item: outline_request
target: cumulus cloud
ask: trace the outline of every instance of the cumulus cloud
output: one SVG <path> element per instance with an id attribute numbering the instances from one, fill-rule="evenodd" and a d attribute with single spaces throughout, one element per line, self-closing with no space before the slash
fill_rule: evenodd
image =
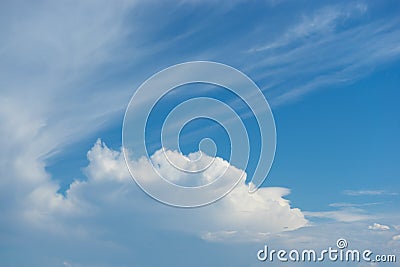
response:
<path id="1" fill-rule="evenodd" d="M 222 199 L 211 205 L 196 209 L 187 210 L 177 209 L 162 205 L 153 211 L 149 202 L 147 210 L 148 216 L 158 216 L 158 221 L 165 225 L 178 230 L 188 231 L 185 226 L 190 223 L 191 227 L 190 232 L 210 241 L 235 240 L 258 240 L 268 234 L 297 229 L 307 225 L 307 221 L 301 211 L 297 208 L 291 208 L 289 200 L 282 198 L 290 193 L 289 189 L 276 187 L 270 188 L 262 188 L 255 193 L 249 195 L 248 188 L 244 182 L 245 178 L 235 189 Z M 121 152 L 110 149 L 104 144 L 99 139 L 88 153 L 89 164 L 85 170 L 88 177 L 88 182 L 73 184 L 67 194 L 67 198 L 79 196 L 83 198 L 84 202 L 88 202 L 87 195 L 82 193 L 85 189 L 92 191 L 91 187 L 101 188 L 101 182 L 108 190 L 107 195 L 113 195 L 114 204 L 120 202 L 120 206 L 125 206 L 130 210 L 129 203 L 140 201 L 138 197 L 137 186 L 132 183 Z M 194 179 L 182 174 L 178 175 L 165 160 L 160 149 L 151 157 L 151 161 L 143 158 L 133 162 L 132 166 L 139 169 L 142 174 L 151 173 L 152 163 L 164 174 L 176 174 L 174 182 L 186 183 L 188 179 Z M 222 159 L 216 158 L 213 163 L 215 166 L 208 169 L 197 177 L 202 181 L 208 182 L 214 180 L 221 170 L 233 173 L 240 171 Z M 168 155 L 175 160 L 185 160 L 185 156 L 176 151 L 167 151 Z M 207 156 L 200 159 L 209 162 Z M 98 192 L 104 192 L 104 189 L 97 189 Z M 150 178 L 151 182 L 157 181 Z M 204 164 L 199 161 L 199 165 Z"/>
<path id="2" fill-rule="evenodd" d="M 185 186 L 192 187 L 206 185 L 215 182 L 221 178 L 229 177 L 236 180 L 241 177 L 246 178 L 246 174 L 241 170 L 231 165 L 223 159 L 218 157 L 211 157 L 204 153 L 197 152 L 191 153 L 188 155 L 183 155 L 177 151 L 165 150 L 161 149 L 152 154 L 149 159 L 143 157 L 138 160 L 130 160 L 129 165 L 131 169 L 138 178 L 145 183 L 155 184 L 160 176 L 174 184 L 181 186 Z M 225 186 L 225 183 L 219 183 L 221 187 Z M 183 172 L 181 169 L 188 170 Z M 193 170 L 197 170 L 194 172 L 190 172 Z"/>
<path id="3" fill-rule="evenodd" d="M 118 152 L 108 148 L 100 139 L 98 139 L 92 149 L 87 153 L 87 157 L 90 163 L 85 169 L 85 172 L 90 179 L 99 180 L 97 181 L 105 180 L 109 180 L 117 182 L 126 181 L 129 176 L 129 174 L 122 154 Z"/>
<path id="4" fill-rule="evenodd" d="M 111 235 L 119 236 L 124 232 L 129 230 L 131 226 L 123 223 L 140 219 L 152 224 L 145 223 L 146 227 L 171 230 L 195 236 L 208 241 L 219 242 L 232 241 L 236 242 L 245 241 L 260 241 L 269 235 L 301 228 L 309 224 L 300 209 L 291 207 L 290 201 L 284 198 L 291 192 L 288 188 L 272 187 L 262 188 L 255 193 L 249 194 L 247 185 L 243 181 L 225 197 L 211 205 L 193 209 L 180 209 L 161 204 L 155 201 L 142 192 L 132 179 L 125 164 L 124 158 L 121 152 L 109 148 L 99 138 L 87 154 L 89 165 L 83 170 L 87 177 L 85 181 L 74 181 L 64 195 L 58 193 L 59 187 L 55 182 L 42 184 L 22 199 L 21 222 L 28 223 L 28 227 L 58 236 L 80 240 L 92 239 L 102 243 L 100 233 L 107 232 Z M 202 181 L 213 180 L 221 169 L 233 173 L 241 171 L 222 159 L 215 159 L 216 166 L 203 174 Z M 135 167 L 140 168 L 143 173 L 150 173 L 151 161 L 143 158 L 133 163 Z M 161 172 L 170 172 L 169 167 L 162 167 L 164 163 L 157 151 L 151 159 L 159 167 Z M 178 160 L 186 156 L 174 151 L 166 151 L 174 158 Z M 183 175 L 176 178 L 183 182 L 189 178 Z"/>
<path id="5" fill-rule="evenodd" d="M 30 220 L 37 222 L 33 225 L 42 225 L 56 233 L 68 230 L 70 235 L 97 238 L 97 232 L 111 231 L 111 235 L 119 236 L 123 232 L 128 230 L 129 226 L 123 224 L 116 218 L 124 218 L 124 221 L 134 221 L 140 216 L 141 220 L 153 222 L 150 227 L 193 235 L 210 242 L 259 242 L 265 240 L 280 240 L 284 235 L 295 244 L 302 233 L 319 231 L 317 226 L 311 225 L 305 217 L 332 219 L 336 223 L 326 227 L 335 227 L 341 224 L 345 227 L 350 222 L 358 224 L 361 228 L 363 221 L 374 219 L 360 209 L 348 208 L 335 211 L 321 212 L 305 212 L 291 206 L 290 201 L 284 197 L 291 193 L 288 188 L 274 187 L 265 187 L 252 194 L 248 194 L 248 188 L 244 182 L 240 184 L 224 198 L 210 205 L 194 209 L 178 209 L 161 204 L 148 197 L 133 181 L 126 167 L 122 153 L 116 150 L 110 149 L 99 138 L 87 154 L 89 165 L 83 170 L 87 177 L 87 181 L 74 181 L 64 196 L 56 193 L 57 187 L 47 187 L 39 188 L 29 196 Z M 151 159 L 163 174 L 171 173 L 169 167 L 165 165 L 164 159 L 158 150 Z M 143 158 L 133 163 L 145 174 L 152 166 L 149 160 Z M 239 171 L 227 162 L 221 159 L 214 161 L 220 164 L 219 168 L 234 171 Z M 367 227 L 372 230 L 390 230 L 389 226 L 375 223 Z M 182 160 L 185 156 L 175 151 L 166 151 L 175 160 Z M 92 223 L 80 224 L 79 231 L 75 231 L 77 221 L 97 221 L 95 227 Z M 208 181 L 213 179 L 211 172 L 199 178 Z M 185 182 L 188 177 L 184 175 L 174 178 L 179 182 Z M 72 221 L 71 227 L 64 224 L 68 221 Z M 111 228 L 108 224 L 111 219 L 113 223 Z M 331 241 L 327 235 L 326 242 Z M 108 217 L 111 212 L 112 218 Z"/>
<path id="6" fill-rule="evenodd" d="M 249 194 L 247 186 L 241 184 L 222 200 L 207 208 L 206 213 L 211 214 L 212 227 L 213 231 L 207 231 L 202 234 L 202 238 L 210 241 L 237 240 L 249 241 L 252 240 L 257 241 L 265 239 L 266 236 L 284 231 L 297 229 L 306 226 L 308 223 L 303 214 L 299 209 L 291 207 L 289 201 L 283 198 L 285 195 L 289 194 L 289 190 L 285 188 L 269 187 L 271 188 L 262 188 L 254 194 Z"/>
<path id="7" fill-rule="evenodd" d="M 392 237 L 392 240 L 396 241 L 400 240 L 400 234 L 398 235 L 396 235 Z"/>
<path id="8" fill-rule="evenodd" d="M 156 167 L 157 171 L 164 177 L 174 183 L 183 186 L 199 186 L 208 184 L 218 179 L 221 174 L 227 171 L 233 176 L 237 174 L 238 170 L 222 159 L 218 157 L 212 158 L 204 153 L 198 152 L 191 153 L 186 156 L 176 151 L 166 150 L 165 153 L 166 157 L 164 156 L 164 152 L 161 148 L 151 156 L 151 160 Z M 183 168 L 183 169 L 191 171 L 196 170 L 205 170 L 197 173 L 184 172 L 179 170 L 171 164 L 171 162 Z M 233 170 L 236 174 L 232 173 Z"/>
<path id="9" fill-rule="evenodd" d="M 341 227 L 341 233 L 349 233 L 349 221 L 355 230 L 366 226 L 359 225 L 360 221 L 371 219 L 368 215 L 364 214 L 358 209 L 351 209 L 329 212 L 304 212 L 291 206 L 289 200 L 284 198 L 290 193 L 290 189 L 277 187 L 262 188 L 253 194 L 249 194 L 247 186 L 242 182 L 229 195 L 212 205 L 196 209 L 178 209 L 157 203 L 144 194 L 132 180 L 127 169 L 121 152 L 109 148 L 99 138 L 87 154 L 89 164 L 84 170 L 88 180 L 73 182 L 64 196 L 56 192 L 60 189 L 55 182 L 38 186 L 25 198 L 21 199 L 24 203 L 24 222 L 29 224 L 29 228 L 39 229 L 48 235 L 55 235 L 58 240 L 71 240 L 91 245 L 101 244 L 114 251 L 122 246 L 131 246 L 134 241 L 130 240 L 125 244 L 120 240 L 125 240 L 126 233 L 134 233 L 131 238 L 138 238 L 143 231 L 149 231 L 147 227 L 193 235 L 209 242 L 244 242 L 272 240 L 287 247 L 299 246 L 305 242 L 313 243 L 323 241 L 328 244 L 336 240 L 329 234 Z M 305 215 L 312 217 L 335 219 L 335 224 L 321 226 L 303 227 L 308 225 Z M 135 162 L 136 166 L 142 168 L 143 174 L 151 167 L 150 162 L 144 158 Z M 218 164 L 233 171 L 238 171 L 226 161 L 218 160 Z M 175 151 L 167 151 L 177 161 L 184 156 Z M 153 163 L 163 163 L 158 151 L 153 156 Z M 161 172 L 168 172 L 168 168 L 161 168 Z M 183 176 L 179 178 L 183 182 L 188 178 Z M 390 235 L 384 238 L 398 240 Z M 390 231 L 383 231 L 382 234 L 390 234 Z M 205 182 L 213 176 L 203 178 Z M 375 232 L 366 230 L 372 234 Z"/>
<path id="10" fill-rule="evenodd" d="M 386 225 L 383 225 L 378 223 L 374 223 L 373 225 L 368 226 L 368 229 L 373 230 L 382 230 L 382 231 L 386 230 L 390 230 L 390 227 Z"/>

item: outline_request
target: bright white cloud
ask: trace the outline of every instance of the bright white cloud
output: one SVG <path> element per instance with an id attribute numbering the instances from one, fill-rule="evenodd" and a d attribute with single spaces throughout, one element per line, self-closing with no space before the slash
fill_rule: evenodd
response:
<path id="1" fill-rule="evenodd" d="M 90 179 L 97 180 L 109 180 L 117 182 L 126 181 L 129 174 L 122 154 L 116 151 L 110 149 L 103 143 L 98 139 L 92 149 L 87 153 L 87 157 L 90 163 L 85 169 L 85 172 Z"/>
<path id="2" fill-rule="evenodd" d="M 143 217 L 153 221 L 153 227 L 168 228 L 172 230 L 195 235 L 209 241 L 259 241 L 271 234 L 302 228 L 308 224 L 302 212 L 297 208 L 291 208 L 289 200 L 282 198 L 291 192 L 285 188 L 263 188 L 252 194 L 248 194 L 248 188 L 243 182 L 224 198 L 211 205 L 195 209 L 178 209 L 163 205 L 154 205 L 156 202 L 143 193 L 133 181 L 129 174 L 121 152 L 108 148 L 102 141 L 98 140 L 88 154 L 89 165 L 83 170 L 87 176 L 87 181 L 76 181 L 72 183 L 64 196 L 57 192 L 59 188 L 55 183 L 46 183 L 37 187 L 23 199 L 23 209 L 19 215 L 31 228 L 58 235 L 66 233 L 79 239 L 83 237 L 92 238 L 97 238 L 93 229 L 107 227 L 101 220 L 104 213 L 112 212 L 114 216 L 123 218 L 129 222 L 135 213 L 139 212 Z M 208 180 L 218 173 L 219 168 L 227 169 L 228 173 L 239 171 L 227 162 L 221 159 L 215 161 L 217 166 L 204 175 L 203 179 Z M 141 159 L 134 164 L 145 173 L 150 173 L 148 168 L 152 168 L 148 160 Z M 96 226 L 90 223 L 81 225 L 76 229 L 76 223 L 82 220 L 97 221 Z M 156 154 L 152 161 L 156 164 L 164 160 Z M 176 159 L 183 156 L 177 152 L 167 151 Z M 160 172 L 170 172 L 169 168 L 162 167 Z M 187 177 L 181 175 L 179 179 L 184 182 Z M 113 229 L 117 234 L 121 229 Z"/>
<path id="3" fill-rule="evenodd" d="M 164 152 L 160 149 L 151 156 L 151 160 L 157 171 L 161 176 L 178 185 L 185 186 L 199 186 L 208 184 L 216 180 L 225 172 L 232 177 L 238 177 L 242 176 L 242 172 L 232 166 L 230 166 L 228 162 L 219 157 L 213 158 L 204 153 L 197 152 L 191 153 L 186 156 L 176 151 L 166 150 L 164 157 Z M 136 168 L 142 169 L 142 175 L 144 176 L 149 174 L 149 165 L 142 162 L 139 164 L 135 164 Z M 186 170 L 204 170 L 203 172 L 193 173 L 184 172 L 179 170 L 171 164 L 171 162 Z"/>
<path id="4" fill-rule="evenodd" d="M 247 185 L 242 183 L 224 198 L 211 205 L 185 212 L 178 209 L 171 210 L 166 216 L 176 215 L 176 219 L 172 221 L 166 218 L 159 218 L 159 221 L 167 220 L 171 227 L 185 229 L 181 222 L 190 223 L 192 232 L 208 240 L 223 240 L 225 236 L 236 240 L 248 238 L 254 239 L 261 238 L 267 234 L 296 229 L 307 225 L 307 221 L 299 209 L 291 207 L 289 201 L 283 198 L 291 192 L 285 188 L 262 188 L 254 194 L 249 194 Z M 88 177 L 87 183 L 76 185 L 80 187 L 86 187 L 99 186 L 100 181 L 108 181 L 104 186 L 110 189 L 107 195 L 114 195 L 113 202 L 122 201 L 121 206 L 134 202 L 137 196 L 125 194 L 120 200 L 113 190 L 121 191 L 120 187 L 110 187 L 110 183 L 118 183 L 123 182 L 124 186 L 128 185 L 136 188 L 136 185 L 127 183 L 130 179 L 121 153 L 110 149 L 103 143 L 99 139 L 94 146 L 88 153 L 89 164 L 86 170 Z M 213 167 L 199 175 L 199 179 L 205 181 L 214 180 L 221 170 L 227 169 L 227 173 L 240 171 L 224 160 L 216 158 Z M 174 168 L 166 164 L 164 157 L 160 155 L 161 151 L 157 151 L 152 157 L 153 164 L 158 167 L 161 174 L 175 174 Z M 144 158 L 131 165 L 140 170 L 139 173 L 147 174 L 152 172 L 148 168 L 152 168 L 149 161 Z M 175 151 L 167 151 L 170 157 L 176 160 L 184 160 L 185 156 Z M 186 183 L 189 176 L 177 174 L 175 178 L 177 182 Z M 76 189 L 73 185 L 67 194 L 67 198 L 76 195 Z M 170 207 L 164 206 L 165 210 L 161 210 L 161 215 Z M 157 213 L 149 208 L 149 213 Z M 201 158 L 208 162 L 209 158 Z M 91 200 L 85 198 L 85 202 Z M 154 181 L 149 177 L 149 181 Z M 99 191 L 104 192 L 104 188 Z M 81 196 L 86 197 L 80 192 Z"/>
<path id="5" fill-rule="evenodd" d="M 391 238 L 395 241 L 396 241 L 400 240 L 400 234 L 398 235 L 396 235 Z"/>
<path id="6" fill-rule="evenodd" d="M 386 230 L 390 230 L 390 227 L 386 225 L 384 225 L 377 223 L 372 224 L 374 225 L 370 225 L 369 224 L 368 229 L 373 230 L 380 230 L 384 231 Z"/>

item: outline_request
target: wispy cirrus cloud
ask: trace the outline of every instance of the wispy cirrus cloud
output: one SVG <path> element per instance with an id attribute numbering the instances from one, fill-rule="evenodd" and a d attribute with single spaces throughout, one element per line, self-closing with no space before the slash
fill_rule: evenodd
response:
<path id="1" fill-rule="evenodd" d="M 340 24 L 351 18 L 358 17 L 364 14 L 368 8 L 366 4 L 358 3 L 359 4 L 354 4 L 333 6 L 323 7 L 317 10 L 312 14 L 303 15 L 299 23 L 289 27 L 284 33 L 275 40 L 262 46 L 249 49 L 248 52 L 260 52 L 273 49 L 276 49 L 294 44 L 294 43 L 303 41 L 307 38 L 313 38 L 334 32 Z"/>
<path id="2" fill-rule="evenodd" d="M 374 218 L 374 215 L 368 214 L 363 210 L 362 209 L 354 208 L 343 208 L 343 209 L 331 211 L 315 211 L 309 212 L 311 211 L 304 212 L 305 215 L 309 217 L 323 219 L 329 219 L 334 220 L 338 222 L 348 222 L 365 221 L 370 220 Z"/>
<path id="3" fill-rule="evenodd" d="M 368 5 L 364 3 L 341 4 L 317 8 L 291 24 L 283 34 L 276 36 L 274 40 L 270 40 L 265 44 L 253 47 L 246 51 L 248 56 L 258 58 L 257 63 L 247 67 L 262 84 L 273 105 L 280 105 L 298 99 L 312 91 L 340 84 L 347 84 L 366 76 L 378 65 L 389 63 L 399 57 L 400 53 L 398 46 L 400 42 L 397 17 L 384 20 L 376 19 L 366 23 L 364 18 L 370 15 Z"/>

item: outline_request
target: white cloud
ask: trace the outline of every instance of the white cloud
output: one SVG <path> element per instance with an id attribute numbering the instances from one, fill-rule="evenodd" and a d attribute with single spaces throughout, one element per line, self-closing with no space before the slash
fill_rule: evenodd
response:
<path id="1" fill-rule="evenodd" d="M 396 235 L 392 237 L 392 240 L 396 241 L 400 240 L 400 235 Z"/>
<path id="2" fill-rule="evenodd" d="M 390 230 L 390 227 L 386 225 L 384 225 L 377 223 L 372 224 L 374 225 L 370 225 L 369 224 L 368 229 L 373 230 L 382 230 L 380 231 Z"/>
<path id="3" fill-rule="evenodd" d="M 229 163 L 218 157 L 214 158 L 199 152 L 190 153 L 189 155 L 185 156 L 176 151 L 167 150 L 165 151 L 166 157 L 164 155 L 163 151 L 160 149 L 151 156 L 151 159 L 158 172 L 165 178 L 176 184 L 183 186 L 199 186 L 208 184 L 218 179 L 218 178 L 224 171 L 231 172 L 232 178 L 238 175 L 241 176 L 241 171 L 230 166 Z M 194 173 L 182 172 L 172 165 L 171 162 L 186 170 L 200 170 L 204 169 L 204 172 Z M 148 174 L 149 170 L 143 169 L 143 175 Z M 143 168 L 143 166 L 135 166 L 138 168 Z M 145 167 L 147 168 L 150 166 L 146 164 Z M 193 162 L 189 163 L 190 158 Z"/>
<path id="4" fill-rule="evenodd" d="M 84 170 L 88 177 L 87 181 L 74 181 L 64 196 L 58 193 L 59 186 L 46 171 L 47 160 L 67 145 L 84 138 L 111 122 L 116 112 L 122 112 L 136 84 L 153 72 L 173 62 L 196 58 L 201 59 L 205 57 L 230 63 L 236 61 L 235 66 L 246 66 L 249 62 L 247 57 L 232 57 L 232 50 L 226 50 L 225 41 L 222 46 L 226 52 L 217 51 L 219 47 L 209 47 L 194 57 L 185 52 L 162 64 L 155 60 L 148 64 L 139 64 L 148 61 L 150 55 L 161 56 L 165 44 L 161 41 L 153 47 L 142 34 L 137 35 L 135 31 L 149 21 L 139 23 L 127 15 L 131 9 L 129 1 L 115 3 L 100 1 L 82 3 L 78 1 L 55 3 L 46 0 L 35 5 L 20 5 L 9 1 L 0 8 L 1 33 L 2 39 L 0 50 L 2 59 L 0 63 L 1 94 L 0 99 L 0 229 L 1 243 L 10 246 L 9 252 L 17 251 L 17 259 L 23 251 L 39 251 L 39 257 L 51 254 L 57 255 L 70 253 L 70 257 L 60 256 L 63 261 L 49 263 L 49 257 L 34 266 L 60 266 L 64 260 L 74 266 L 89 266 L 74 259 L 77 254 L 85 252 L 82 258 L 86 259 L 90 249 L 97 252 L 91 259 L 117 251 L 125 250 L 130 255 L 135 253 L 132 246 L 137 238 L 142 246 L 148 239 L 139 237 L 145 227 L 166 227 L 216 241 L 245 239 L 260 240 L 275 232 L 302 228 L 307 222 L 300 210 L 291 207 L 289 201 L 284 198 L 290 191 L 284 188 L 264 188 L 252 196 L 247 195 L 244 185 L 238 187 L 236 192 L 212 206 L 194 210 L 180 210 L 163 206 L 150 199 L 134 185 L 128 173 L 124 170 L 121 154 L 98 142 L 88 155 L 91 164 Z M 322 58 L 326 62 L 332 62 L 325 55 L 347 60 L 332 61 L 334 67 L 356 63 L 362 66 L 398 55 L 398 32 L 387 25 L 373 24 L 340 34 L 337 38 L 308 46 L 303 49 L 266 58 L 260 69 L 265 73 L 266 62 L 276 62 L 292 66 L 297 70 L 310 70 L 292 63 L 303 62 L 307 66 L 327 66 L 300 59 Z M 109 83 L 108 72 L 127 73 L 128 78 L 120 80 L 120 75 Z M 341 53 L 328 53 L 320 47 L 330 47 L 337 51 L 344 47 L 354 47 Z M 129 65 L 130 72 L 115 70 L 115 65 Z M 283 77 L 287 78 L 292 69 L 283 68 Z M 243 45 L 235 42 L 234 50 Z M 326 83 L 336 81 L 329 76 Z M 128 34 L 130 38 L 129 42 L 123 42 Z M 91 267 L 104 265 L 90 263 Z M 145 68 L 152 69 L 143 75 Z M 160 31 L 153 31 L 155 37 Z M 21 267 L 28 264 L 14 264 Z M 307 236 L 315 235 L 314 231 Z M 364 44 L 368 49 L 362 49 Z M 315 57 L 308 56 L 315 53 Z"/>
<path id="5" fill-rule="evenodd" d="M 85 203 L 75 203 L 75 199 L 65 199 L 62 195 L 57 193 L 60 187 L 47 171 L 48 159 L 67 145 L 73 143 L 107 125 L 112 117 L 121 109 L 121 98 L 127 91 L 119 90 L 122 86 L 116 84 L 111 94 L 107 86 L 95 85 L 95 81 L 90 78 L 97 71 L 99 67 L 116 61 L 114 50 L 125 37 L 125 32 L 122 22 L 130 4 L 104 6 L 105 2 L 97 2 L 90 5 L 76 1 L 57 3 L 45 1 L 35 5 L 20 5 L 10 2 L 3 4 L 0 13 L 0 22 L 5 26 L 0 29 L 2 40 L 0 47 L 1 58 L 0 67 L 1 92 L 0 99 L 0 194 L 0 201 L 8 205 L 1 205 L 1 213 L 5 219 L 0 221 L 0 227 L 7 230 L 15 225 L 3 221 L 15 222 L 46 228 L 50 231 L 59 227 L 58 220 L 82 212 Z"/>
<path id="6" fill-rule="evenodd" d="M 129 174 L 121 152 L 109 148 L 99 139 L 88 153 L 89 165 L 83 170 L 87 176 L 87 181 L 76 181 L 71 184 L 64 196 L 57 192 L 59 188 L 56 183 L 48 183 L 38 186 L 21 201 L 23 208 L 18 216 L 23 224 L 27 223 L 26 227 L 64 238 L 68 236 L 79 239 L 98 239 L 97 232 L 110 229 L 106 222 L 110 219 L 103 219 L 104 214 L 112 212 L 116 219 L 120 217 L 127 221 L 134 219 L 135 214 L 141 213 L 141 217 L 153 221 L 152 227 L 185 233 L 196 236 L 209 241 L 260 241 L 268 235 L 302 228 L 308 224 L 302 212 L 297 208 L 292 208 L 289 201 L 283 197 L 290 193 L 290 189 L 274 187 L 263 188 L 249 195 L 247 186 L 242 182 L 224 198 L 210 205 L 195 209 L 179 209 L 161 205 L 143 193 L 133 181 Z M 213 161 L 218 165 L 203 175 L 202 179 L 208 180 L 218 173 L 218 168 L 227 168 L 227 172 L 234 172 L 238 170 L 222 159 Z M 149 173 L 150 164 L 148 160 L 141 159 L 134 164 L 145 173 Z M 185 157 L 177 152 L 168 151 L 173 158 Z M 153 160 L 154 164 L 162 163 L 156 152 Z M 113 233 L 119 235 L 122 229 L 111 227 Z M 188 177 L 180 176 L 178 178 L 183 182 Z M 162 172 L 171 171 L 166 167 L 162 167 Z M 81 221 L 89 221 L 82 225 Z"/>
<path id="7" fill-rule="evenodd" d="M 380 202 L 362 203 L 351 203 L 339 202 L 337 203 L 332 203 L 328 205 L 331 207 L 361 207 L 372 206 L 384 204 L 384 202 Z"/>
<path id="8" fill-rule="evenodd" d="M 350 222 L 363 221 L 368 220 L 373 218 L 373 216 L 365 214 L 362 210 L 354 208 L 348 208 L 344 209 L 333 211 L 308 212 L 304 212 L 305 215 L 310 217 L 319 218 L 332 219 L 339 222 Z"/>
<path id="9" fill-rule="evenodd" d="M 184 211 L 165 206 L 153 212 L 150 207 L 148 212 L 155 215 L 160 211 L 162 215 L 168 210 L 167 217 L 159 217 L 159 221 L 165 220 L 171 227 L 182 230 L 189 222 L 191 226 L 191 232 L 208 240 L 223 240 L 225 236 L 233 240 L 244 240 L 248 237 L 255 239 L 263 237 L 267 233 L 273 233 L 297 229 L 307 225 L 307 221 L 299 209 L 291 207 L 289 201 L 283 198 L 291 192 L 285 188 L 262 188 L 255 193 L 249 195 L 247 187 L 243 182 L 224 198 L 211 205 L 192 210 Z M 89 179 L 87 183 L 76 185 L 80 187 L 97 187 L 101 181 L 107 181 L 106 188 L 111 188 L 107 195 L 114 195 L 114 203 L 121 201 L 136 202 L 136 195 L 127 187 L 128 193 L 119 199 L 113 190 L 122 191 L 119 187 L 110 187 L 110 183 L 117 183 L 124 182 L 124 186 L 137 187 L 136 185 L 128 183 L 130 179 L 121 152 L 110 149 L 99 140 L 88 153 L 89 164 L 86 170 Z M 220 169 L 227 169 L 227 173 L 239 171 L 223 159 L 215 158 L 214 165 L 198 176 L 198 179 L 206 181 L 214 180 Z M 161 150 L 152 155 L 152 160 L 162 174 L 175 174 L 176 170 L 171 169 L 160 154 Z M 149 168 L 153 168 L 148 160 L 141 159 L 132 165 L 139 169 L 142 174 L 151 173 Z M 185 156 L 175 151 L 166 151 L 173 160 L 184 160 Z M 189 176 L 182 175 L 173 175 L 176 182 L 186 183 Z M 67 193 L 67 198 L 76 195 L 76 189 L 73 185 Z M 80 196 L 85 198 L 85 202 L 90 201 L 81 191 Z M 172 214 L 176 215 L 174 220 L 168 219 Z M 202 160 L 209 161 L 205 156 Z M 185 226 L 180 222 L 185 221 Z"/>
<path id="10" fill-rule="evenodd" d="M 265 80 L 269 82 L 262 85 L 270 98 L 271 106 L 278 106 L 298 99 L 314 90 L 321 89 L 336 84 L 348 84 L 365 76 L 378 66 L 392 62 L 398 58 L 400 54 L 398 47 L 399 37 L 396 19 L 378 20 L 373 20 L 368 24 L 364 22 L 370 11 L 366 4 L 349 3 L 322 7 L 297 13 L 294 17 L 294 21 L 288 20 L 290 25 L 275 36 L 267 35 L 264 42 L 257 45 L 252 44 L 247 54 L 255 59 L 254 63 L 249 68 L 252 72 L 254 77 L 259 80 Z M 293 74 L 294 79 L 301 76 L 304 80 L 294 83 L 287 82 Z M 257 36 L 256 40 L 263 39 Z"/>
<path id="11" fill-rule="evenodd" d="M 354 196 L 370 196 L 387 195 L 397 195 L 397 193 L 390 192 L 383 190 L 346 190 L 343 192 L 345 195 Z"/>
<path id="12" fill-rule="evenodd" d="M 99 180 L 109 180 L 119 182 L 126 181 L 129 176 L 129 174 L 122 154 L 118 152 L 108 148 L 100 139 L 98 139 L 92 149 L 87 153 L 87 157 L 90 163 L 85 169 L 87 175 L 90 179 Z"/>
<path id="13" fill-rule="evenodd" d="M 248 51 L 253 52 L 258 52 L 271 49 L 276 49 L 288 45 L 293 42 L 311 37 L 314 35 L 322 35 L 333 32 L 341 22 L 353 17 L 357 17 L 366 12 L 368 6 L 358 4 L 357 5 L 341 6 L 329 6 L 316 10 L 314 14 L 303 15 L 300 22 L 299 22 L 290 28 L 277 40 L 259 47 L 253 48 Z"/>
<path id="14" fill-rule="evenodd" d="M 282 197 L 289 193 L 289 190 L 284 188 L 262 188 L 254 194 L 249 194 L 247 186 L 241 184 L 223 199 L 208 208 L 206 212 L 212 214 L 210 222 L 214 222 L 214 230 L 203 233 L 203 238 L 210 240 L 224 240 L 226 237 L 229 240 L 256 241 L 263 240 L 265 236 L 271 234 L 289 230 L 294 230 L 306 226 L 308 223 L 303 214 L 299 209 L 290 207 L 290 202 Z"/>

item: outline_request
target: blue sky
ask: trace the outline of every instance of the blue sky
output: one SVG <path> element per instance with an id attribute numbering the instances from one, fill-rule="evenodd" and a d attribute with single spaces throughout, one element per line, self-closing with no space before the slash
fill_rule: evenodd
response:
<path id="1" fill-rule="evenodd" d="M 334 245 L 339 236 L 346 238 L 352 248 L 369 248 L 380 253 L 396 254 L 400 261 L 400 163 L 400 121 L 399 117 L 400 51 L 399 3 L 395 1 L 283 1 L 222 2 L 196 1 L 138 2 L 134 1 L 54 2 L 1 1 L 0 6 L 0 199 L 0 266 L 257 266 L 268 264 L 257 262 L 256 252 L 266 244 L 276 248 L 324 248 Z M 243 72 L 257 84 L 270 104 L 276 124 L 277 140 L 275 160 L 266 180 L 256 196 L 249 196 L 242 185 L 228 196 L 212 205 L 197 209 L 178 209 L 158 203 L 141 191 L 128 174 L 121 150 L 121 135 L 124 112 L 135 90 L 152 75 L 172 65 L 193 60 L 209 60 L 229 65 Z M 246 123 L 251 145 L 258 146 L 254 117 L 245 116 L 246 108 L 221 88 L 198 84 L 187 90 L 178 90 L 164 98 L 148 126 L 156 144 L 163 112 L 186 99 L 204 95 L 232 104 Z M 217 156 L 227 160 L 229 155 L 226 134 L 222 128 L 206 120 L 198 120 L 182 130 L 182 149 L 185 154 L 197 151 L 199 139 L 212 136 L 218 146 Z M 258 154 L 252 153 L 247 170 L 247 179 L 251 178 Z M 218 164 L 227 167 L 233 175 L 241 169 L 221 160 Z M 156 153 L 160 146 L 149 147 L 154 161 L 161 162 Z M 146 165 L 135 162 L 138 172 L 146 173 Z M 171 156 L 180 161 L 181 155 L 171 152 Z"/>

